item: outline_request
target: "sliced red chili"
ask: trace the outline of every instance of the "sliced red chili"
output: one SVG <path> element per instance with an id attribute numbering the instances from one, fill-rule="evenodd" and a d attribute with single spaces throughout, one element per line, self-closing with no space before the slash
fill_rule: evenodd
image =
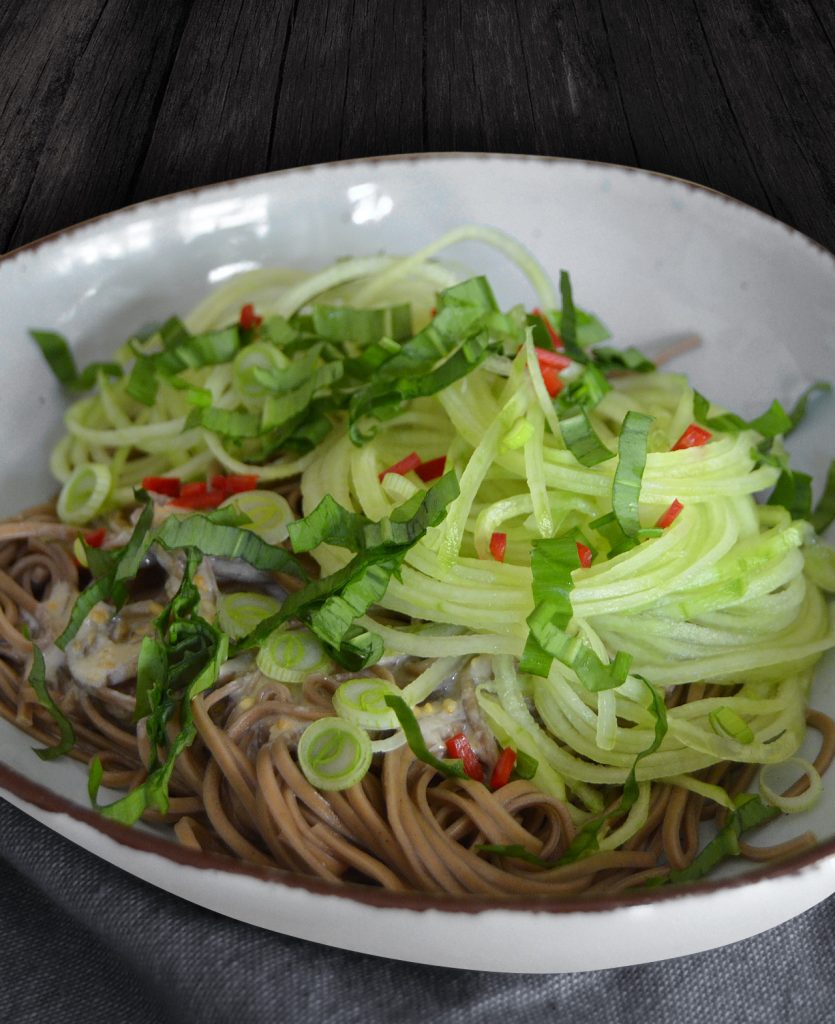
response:
<path id="1" fill-rule="evenodd" d="M 218 474 L 211 477 L 211 485 L 212 489 L 219 490 L 229 494 L 234 494 L 252 490 L 256 488 L 259 478 L 257 474 L 242 474 L 220 475 Z"/>
<path id="2" fill-rule="evenodd" d="M 517 759 L 516 751 L 508 747 L 503 750 L 495 764 L 490 781 L 490 785 L 491 789 L 498 789 L 507 784 L 509 780 Z"/>
<path id="3" fill-rule="evenodd" d="M 106 527 L 102 527 L 95 530 L 90 531 L 84 535 L 84 542 L 88 547 L 97 548 L 101 547 L 106 536 Z"/>
<path id="4" fill-rule="evenodd" d="M 244 305 L 241 309 L 240 313 L 239 322 L 240 327 L 245 330 L 250 330 L 259 325 L 263 322 L 263 317 L 256 315 L 253 304 L 249 303 Z"/>
<path id="5" fill-rule="evenodd" d="M 590 548 L 580 542 L 576 542 L 577 550 L 580 561 L 581 568 L 589 568 L 592 563 L 592 553 Z"/>
<path id="6" fill-rule="evenodd" d="M 449 757 L 459 759 L 463 762 L 464 770 L 468 776 L 478 782 L 482 782 L 484 777 L 483 767 L 464 733 L 460 732 L 446 740 L 446 748 Z"/>
<path id="7" fill-rule="evenodd" d="M 535 350 L 537 358 L 541 367 L 550 366 L 562 371 L 572 365 L 572 360 L 562 353 L 536 347 Z"/>
<path id="8" fill-rule="evenodd" d="M 507 537 L 506 533 L 500 532 L 494 532 L 491 537 L 490 542 L 490 551 L 494 559 L 500 562 L 504 562 L 507 542 Z"/>
<path id="9" fill-rule="evenodd" d="M 661 516 L 656 523 L 656 527 L 664 529 L 671 525 L 684 507 L 676 498 Z"/>
<path id="10" fill-rule="evenodd" d="M 416 452 L 412 452 L 400 461 L 385 469 L 378 475 L 380 482 L 388 473 L 393 473 L 399 475 L 405 475 L 410 472 L 417 469 L 421 464 L 421 460 Z"/>
<path id="11" fill-rule="evenodd" d="M 142 486 L 145 490 L 171 497 L 175 497 L 179 496 L 181 488 L 181 482 L 179 478 L 175 477 L 151 476 L 142 479 Z"/>
<path id="12" fill-rule="evenodd" d="M 415 472 L 423 482 L 428 482 L 442 476 L 445 469 L 446 456 L 440 456 L 440 457 L 423 462 L 415 468 Z"/>
<path id="13" fill-rule="evenodd" d="M 682 434 L 671 450 L 674 451 L 705 445 L 712 437 L 712 433 L 696 424 L 691 423 Z"/>
<path id="14" fill-rule="evenodd" d="M 540 319 L 544 325 L 555 348 L 559 349 L 563 348 L 563 342 L 560 336 L 556 331 L 547 316 L 537 307 L 532 310 L 532 314 Z"/>
<path id="15" fill-rule="evenodd" d="M 218 507 L 225 499 L 228 496 L 222 491 L 211 490 L 202 492 L 195 493 L 188 496 L 181 496 L 172 500 L 171 505 L 192 510 L 197 510 Z"/>
<path id="16" fill-rule="evenodd" d="M 558 368 L 551 366 L 544 366 L 540 364 L 541 375 L 547 391 L 550 396 L 554 397 L 559 394 L 563 387 L 564 382 L 560 379 Z"/>
<path id="17" fill-rule="evenodd" d="M 207 485 L 205 481 L 195 481 L 182 484 L 178 498 L 189 499 L 199 495 L 205 494 L 207 490 Z"/>

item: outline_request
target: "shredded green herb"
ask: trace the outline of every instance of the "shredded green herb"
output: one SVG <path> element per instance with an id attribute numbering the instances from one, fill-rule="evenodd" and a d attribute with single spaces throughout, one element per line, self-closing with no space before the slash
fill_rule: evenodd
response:
<path id="1" fill-rule="evenodd" d="M 641 413 L 629 411 L 624 419 L 619 439 L 618 454 L 618 464 L 613 481 L 612 498 L 613 511 L 622 530 L 628 537 L 634 537 L 640 529 L 639 510 L 639 500 L 641 483 L 647 455 L 647 443 L 650 426 L 653 421 L 652 417 Z"/>
<path id="2" fill-rule="evenodd" d="M 820 498 L 815 507 L 810 520 L 817 533 L 823 533 L 835 519 L 835 458 L 830 463 L 824 488 Z"/>
<path id="3" fill-rule="evenodd" d="M 122 368 L 115 362 L 95 362 L 89 365 L 82 371 L 78 371 L 73 354 L 65 338 L 60 334 L 51 331 L 31 330 L 30 334 L 40 348 L 48 364 L 61 384 L 73 391 L 86 390 L 94 386 L 100 373 L 112 377 L 122 377 Z"/>
<path id="4" fill-rule="evenodd" d="M 394 711 L 411 751 L 422 761 L 446 777 L 469 778 L 463 766 L 463 761 L 459 759 L 441 759 L 432 754 L 427 747 L 415 715 L 403 698 L 392 694 L 384 695 L 385 704 Z"/>
<path id="5" fill-rule="evenodd" d="M 58 706 L 48 691 L 45 676 L 45 664 L 42 652 L 37 645 L 33 645 L 33 662 L 28 681 L 35 692 L 42 707 L 46 709 L 56 724 L 59 730 L 59 740 L 54 746 L 45 748 L 33 748 L 35 753 L 43 760 L 52 760 L 69 752 L 75 744 L 75 735 L 73 726 Z"/>

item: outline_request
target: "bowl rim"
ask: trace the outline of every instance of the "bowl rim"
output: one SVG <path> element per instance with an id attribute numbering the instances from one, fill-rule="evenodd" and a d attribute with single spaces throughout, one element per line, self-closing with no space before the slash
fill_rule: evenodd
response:
<path id="1" fill-rule="evenodd" d="M 396 893 L 360 883 L 333 883 L 280 868 L 261 867 L 218 854 L 192 850 L 163 835 L 112 821 L 32 780 L 0 759 L 0 796 L 4 790 L 23 802 L 50 815 L 65 815 L 139 854 L 156 854 L 177 865 L 195 869 L 219 871 L 306 892 L 318 897 L 338 897 L 379 909 L 471 914 L 489 912 L 555 915 L 610 912 L 729 891 L 766 881 L 792 877 L 811 870 L 835 854 L 835 836 L 802 853 L 751 870 L 744 875 L 628 893 L 572 896 L 517 896 L 507 897 L 414 892 Z M 466 160 L 575 165 L 673 182 L 743 208 L 757 218 L 761 218 L 814 249 L 835 270 L 835 254 L 821 243 L 769 213 L 714 188 L 675 175 L 611 162 L 548 155 L 471 151 L 430 151 L 361 157 L 283 168 L 192 187 L 150 198 L 87 218 L 0 254 L 0 275 L 7 264 L 50 243 L 64 241 L 88 227 L 137 210 L 167 204 L 187 196 L 198 197 L 252 182 L 353 166 L 458 162 Z"/>

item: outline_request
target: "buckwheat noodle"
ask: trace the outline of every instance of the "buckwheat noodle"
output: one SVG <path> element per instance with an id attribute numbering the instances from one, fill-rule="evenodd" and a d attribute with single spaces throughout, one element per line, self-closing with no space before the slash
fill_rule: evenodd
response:
<path id="1" fill-rule="evenodd" d="M 360 622 L 384 638 L 388 657 L 362 672 L 311 672 L 300 684 L 269 679 L 246 653 L 224 664 L 216 684 L 190 702 L 197 739 L 177 757 L 170 780 L 168 813 L 145 810 L 145 820 L 169 823 L 184 846 L 337 883 L 371 884 L 387 890 L 501 897 L 618 893 L 686 871 L 763 766 L 794 756 L 807 726 L 822 736 L 818 756 L 782 797 L 797 801 L 827 769 L 835 753 L 835 722 L 805 705 L 814 663 L 834 640 L 820 572 L 803 572 L 810 531 L 782 509 L 756 505 L 751 496 L 776 480 L 776 470 L 751 462 L 752 432 L 722 433 L 698 453 L 670 452 L 671 442 L 694 418 L 694 394 L 682 377 L 659 374 L 623 376 L 589 416 L 603 444 L 616 447 L 621 421 L 630 410 L 653 409 L 656 433 L 641 485 L 641 502 L 662 511 L 674 496 L 686 506 L 677 529 L 584 571 L 574 582 L 572 604 L 580 637 L 604 661 L 622 647 L 633 653 L 633 675 L 620 688 L 593 693 L 557 661 L 546 679 L 523 679 L 517 668 L 532 605 L 530 560 L 517 554 L 534 539 L 587 523 L 606 511 L 615 463 L 583 466 L 548 427 L 550 417 L 523 351 L 516 359 L 499 356 L 436 395 L 417 398 L 359 448 L 341 426 L 308 455 L 282 454 L 253 466 L 221 436 L 189 424 L 182 390 L 166 389 L 140 424 L 122 382 L 100 378 L 98 392 L 69 408 L 66 435 L 54 452 L 51 468 L 62 482 L 90 461 L 111 467 L 110 510 L 96 521 L 124 538 L 136 486 L 150 475 L 257 472 L 261 485 L 283 494 L 296 517 L 310 513 L 325 495 L 377 522 L 418 489 L 404 477 L 381 480 L 380 470 L 412 450 L 444 454 L 458 472 L 461 491 L 443 524 L 413 546 L 382 599 Z M 0 714 L 48 747 L 59 731 L 29 680 L 34 640 L 58 661 L 49 668 L 50 692 L 75 729 L 74 758 L 101 760 L 104 787 L 131 791 L 146 779 L 155 759 L 143 720 L 135 722 L 136 664 L 110 666 L 104 678 L 88 684 L 75 679 L 52 644 L 88 576 L 72 555 L 79 527 L 60 522 L 50 502 L 0 524 Z M 372 766 L 354 786 L 332 792 L 311 785 L 296 756 L 299 736 L 311 722 L 334 717 L 333 691 L 347 679 L 372 676 L 406 692 L 441 673 L 414 703 L 428 729 L 464 728 L 489 769 L 507 744 L 533 755 L 539 766 L 533 779 L 515 778 L 495 790 L 471 778 L 442 777 L 398 735 L 377 736 Z M 212 295 L 186 322 L 194 333 L 234 321 L 243 300 L 286 318 L 320 300 L 364 306 L 405 301 L 424 311 L 459 277 L 431 260 L 440 243 L 406 259 L 344 260 L 318 275 L 269 270 L 243 276 Z M 161 559 L 149 581 L 139 581 L 117 624 L 76 650 L 77 663 L 132 642 L 164 601 L 171 566 Z M 527 272 L 546 309 L 557 305 L 550 283 L 517 244 L 486 229 L 466 229 L 442 241 L 479 238 L 495 244 Z M 236 385 L 230 365 L 192 370 L 191 385 L 209 390 L 219 408 L 230 410 Z M 816 837 L 808 833 L 770 847 L 739 841 L 741 856 L 764 862 L 812 848 Z M 654 727 L 638 672 L 663 696 L 669 725 L 664 743 L 648 751 Z M 344 550 L 325 544 L 309 564 L 317 573 L 334 574 L 349 561 Z M 563 860 L 585 824 L 605 820 L 595 851 Z M 744 741 L 710 727 L 719 711 L 750 727 Z M 216 568 L 215 597 L 242 590 L 243 581 Z M 497 532 L 508 538 L 508 561 L 490 560 L 488 548 Z M 298 589 L 298 579 L 274 573 L 266 591 Z M 635 775 L 636 800 L 619 811 L 629 768 Z M 182 727 L 175 714 L 165 726 L 171 743 Z M 745 595 L 733 582 L 745 571 Z"/>
<path id="2" fill-rule="evenodd" d="M 272 684 L 261 702 L 242 712 L 233 682 L 193 701 L 200 740 L 177 761 L 168 820 L 182 843 L 194 849 L 234 855 L 246 862 L 312 875 L 333 882 L 366 882 L 394 891 L 414 890 L 491 895 L 569 895 L 585 892 L 617 892 L 689 865 L 698 851 L 700 823 L 714 813 L 701 795 L 662 782 L 653 785 L 647 822 L 620 850 L 605 851 L 562 867 L 543 869 L 499 856 L 488 858 L 476 849 L 482 843 L 517 844 L 546 860 L 557 860 L 577 832 L 565 803 L 519 779 L 494 792 L 471 780 L 447 779 L 435 785 L 433 770 L 416 759 L 406 745 L 386 755 L 361 783 L 342 793 L 327 794 L 312 788 L 298 768 L 286 738 L 269 739 L 270 728 L 279 718 L 302 724 L 331 713 L 328 679 L 310 678 L 299 701 L 282 684 Z M 63 547 L 43 544 L 48 520 L 40 516 L 15 522 L 14 537 L 0 546 L 0 696 L 0 714 L 47 746 L 57 738 L 54 724 L 24 679 L 32 644 L 21 631 L 23 611 L 31 615 L 59 581 L 77 587 L 77 570 Z M 80 695 L 69 685 L 60 696 L 64 711 L 73 718 L 78 742 L 73 754 L 82 761 L 101 756 L 108 788 L 130 788 L 142 779 L 148 758 L 147 744 L 132 722 L 134 704 L 129 683 Z M 835 751 L 835 723 L 819 711 L 808 711 L 805 721 L 822 735 L 821 748 L 813 763 L 820 775 L 828 769 Z M 788 856 L 814 846 L 816 839 L 809 833 L 768 848 L 741 843 L 742 855 L 759 861 Z M 721 762 L 703 774 L 711 784 L 743 789 L 755 770 Z M 685 700 L 702 696 L 697 684 Z M 804 779 L 786 795 L 803 790 Z"/>

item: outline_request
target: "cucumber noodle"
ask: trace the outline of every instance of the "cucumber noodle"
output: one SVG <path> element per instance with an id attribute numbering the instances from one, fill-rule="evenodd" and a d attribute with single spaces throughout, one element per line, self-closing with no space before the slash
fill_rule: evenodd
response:
<path id="1" fill-rule="evenodd" d="M 137 809 L 150 818 L 163 814 L 186 845 L 338 881 L 360 881 L 390 888 L 501 894 L 599 892 L 699 877 L 700 821 L 715 819 L 724 851 L 760 858 L 790 854 L 814 842 L 812 837 L 764 850 L 736 842 L 744 793 L 759 766 L 799 762 L 805 775 L 782 796 L 763 784 L 760 818 L 809 807 L 833 751 L 833 723 L 806 707 L 814 665 L 835 640 L 826 592 L 835 589 L 832 553 L 805 520 L 754 497 L 775 486 L 781 471 L 756 430 L 712 431 L 710 443 L 671 450 L 697 416 L 694 392 L 683 375 L 657 372 L 617 374 L 601 398 L 583 409 L 605 459 L 587 466 L 563 440 L 559 407 L 547 388 L 529 319 L 516 310 L 517 342 L 499 338 L 480 363 L 439 390 L 386 409 L 359 445 L 340 407 L 325 410 L 331 429 L 307 451 L 280 449 L 252 461 L 252 447 L 195 419 L 195 406 L 262 417 L 267 390 L 242 387 L 240 358 L 201 365 L 159 382 L 154 404 L 143 404 L 130 392 L 130 366 L 159 347 L 159 334 L 134 340 L 116 353 L 123 377 L 99 371 L 96 390 L 72 404 L 50 468 L 63 485 L 89 463 L 109 471 L 110 493 L 85 526 L 105 526 L 110 550 L 127 543 L 138 486 L 150 476 L 204 481 L 210 474 L 249 474 L 285 495 L 297 516 L 308 516 L 328 496 L 374 523 L 388 518 L 424 486 L 416 475 L 381 474 L 414 451 L 424 462 L 445 456 L 460 493 L 409 549 L 378 601 L 358 615 L 358 627 L 382 639 L 384 656 L 361 673 L 333 664 L 297 683 L 298 673 L 267 679 L 245 649 L 223 664 L 210 687 L 168 718 L 155 742 L 171 750 L 189 712 L 196 738 L 171 755 L 170 794 Z M 166 599 L 161 582 L 121 610 L 99 601 L 64 654 L 53 644 L 81 587 L 67 547 L 77 532 L 43 507 L 0 526 L 0 710 L 47 744 L 56 737 L 52 700 L 75 726 L 75 757 L 101 755 L 95 785 L 136 790 L 160 762 L 136 703 L 137 650 Z M 465 226 L 406 258 L 381 256 L 342 260 L 318 273 L 266 268 L 238 276 L 208 296 L 183 322 L 191 335 L 226 329 L 249 303 L 269 324 L 295 325 L 316 308 L 386 309 L 409 304 L 414 334 L 431 322 L 433 308 L 462 277 L 433 258 L 454 241 L 485 241 L 518 264 L 554 323 L 567 316 L 546 273 L 517 242 L 490 228 Z M 416 715 L 429 749 L 443 757 L 445 739 L 463 729 L 489 772 L 508 745 L 533 766 L 533 780 L 517 777 L 495 791 L 471 778 L 446 777 L 416 757 L 384 707 L 386 728 L 371 730 L 372 768 L 348 789 L 318 792 L 299 769 L 295 751 L 304 725 L 335 715 L 332 695 L 339 682 L 359 677 L 394 683 Z M 595 691 L 573 661 L 553 656 L 544 676 L 521 670 L 537 588 L 530 553 L 543 539 L 578 536 L 595 550 L 591 566 L 571 571 L 569 635 L 610 669 L 618 651 L 632 656 L 625 682 Z M 618 554 L 597 520 L 611 513 L 620 434 L 627 414 L 651 416 L 637 511 L 645 534 Z M 255 579 L 207 557 L 194 578 L 209 622 L 224 593 L 300 586 L 284 575 Z M 346 568 L 353 556 L 344 546 L 322 543 L 311 553 L 323 578 Z M 151 549 L 148 559 L 167 574 L 168 599 L 184 576 L 184 558 Z M 815 764 L 796 759 L 808 721 L 825 737 Z M 676 500 L 683 510 L 664 530 L 649 530 Z M 39 683 L 30 634 L 46 657 L 46 683 Z M 280 371 L 305 356 L 301 349 L 276 358 Z M 156 495 L 155 523 L 175 510 Z M 364 350 L 346 338 L 342 355 L 358 358 Z M 506 537 L 503 561 L 493 557 L 495 535 Z M 563 374 L 569 384 L 582 369 L 577 362 Z M 310 376 L 325 361 L 313 355 Z"/>

